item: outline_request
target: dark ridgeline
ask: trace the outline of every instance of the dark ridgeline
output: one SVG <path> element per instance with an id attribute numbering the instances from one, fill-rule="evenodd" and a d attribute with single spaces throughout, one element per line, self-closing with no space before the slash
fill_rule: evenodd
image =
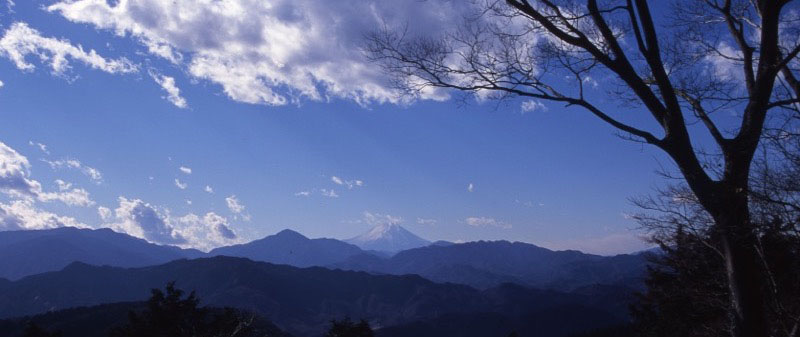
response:
<path id="1" fill-rule="evenodd" d="M 192 293 L 186 294 L 169 282 L 164 291 L 160 289 L 152 289 L 150 298 L 145 302 L 124 302 L 56 311 L 40 315 L 12 320 L 0 321 L 0 331 L 4 336 L 39 337 L 226 337 L 291 337 L 268 320 L 249 312 L 232 308 L 204 307 L 199 305 L 199 299 Z"/>
<path id="2" fill-rule="evenodd" d="M 480 333 L 491 330 L 506 335 L 515 329 L 523 336 L 532 334 L 531 329 L 549 333 L 541 336 L 558 336 L 621 324 L 627 321 L 627 311 L 618 311 L 625 301 L 623 296 L 615 304 L 591 295 L 539 290 L 508 284 L 482 291 L 462 285 L 433 283 L 418 276 L 371 275 L 367 273 L 316 268 L 298 268 L 228 257 L 216 257 L 191 260 L 180 260 L 157 266 L 130 269 L 91 266 L 81 263 L 73 263 L 62 271 L 40 274 L 6 284 L 0 295 L 0 317 L 9 318 L 80 306 L 89 306 L 107 303 L 144 300 L 152 289 L 174 280 L 180 289 L 194 289 L 204 305 L 219 307 L 233 307 L 255 313 L 272 321 L 284 330 L 299 336 L 317 335 L 327 327 L 332 318 L 353 317 L 367 320 L 379 331 L 415 331 L 421 336 L 438 336 L 435 329 L 425 333 L 417 331 L 419 326 L 435 326 L 459 323 L 466 330 L 474 332 L 463 336 L 486 336 Z"/>

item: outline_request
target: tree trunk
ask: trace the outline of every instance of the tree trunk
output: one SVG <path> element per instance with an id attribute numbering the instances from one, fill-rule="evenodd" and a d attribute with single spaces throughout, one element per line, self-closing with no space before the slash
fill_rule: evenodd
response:
<path id="1" fill-rule="evenodd" d="M 747 193 L 733 189 L 728 189 L 727 194 L 732 198 L 721 197 L 717 202 L 719 207 L 712 212 L 716 223 L 721 249 L 725 259 L 726 274 L 730 293 L 733 321 L 733 337 L 769 337 L 769 330 L 766 317 L 766 304 L 764 300 L 764 286 L 756 250 L 756 233 L 750 221 Z"/>

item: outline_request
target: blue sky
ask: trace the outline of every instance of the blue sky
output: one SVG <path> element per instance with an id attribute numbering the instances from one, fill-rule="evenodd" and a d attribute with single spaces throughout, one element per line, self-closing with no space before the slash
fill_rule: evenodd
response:
<path id="1" fill-rule="evenodd" d="M 2 182 L 0 229 L 43 228 L 64 225 L 109 227 L 156 242 L 203 248 L 256 239 L 288 227 L 311 237 L 350 238 L 381 222 L 398 223 L 428 240 L 507 240 L 528 242 L 556 249 L 573 248 L 603 254 L 629 252 L 646 247 L 636 237 L 636 224 L 623 215 L 637 211 L 626 198 L 647 193 L 663 182 L 653 171 L 670 163 L 653 148 L 618 139 L 611 128 L 581 110 L 548 103 L 525 112 L 522 99 L 502 103 L 422 97 L 408 103 L 395 100 L 374 66 L 354 52 L 314 50 L 315 37 L 298 37 L 299 51 L 270 39 L 294 37 L 290 18 L 273 24 L 267 15 L 257 30 L 280 33 L 251 38 L 243 28 L 233 32 L 197 32 L 197 27 L 177 25 L 157 10 L 167 8 L 172 1 L 137 1 L 160 5 L 145 13 L 132 1 L 20 1 L 0 5 L 0 140 L 5 146 L 6 171 L 0 170 L 0 178 L 25 182 L 23 189 Z M 336 46 L 354 44 L 370 20 L 332 29 Z M 355 15 L 355 9 L 318 10 L 310 15 L 301 8 L 274 10 L 279 20 L 283 12 L 322 22 L 326 14 Z M 214 27 L 228 27 L 219 7 L 200 16 Z M 212 6 L 205 2 L 176 1 L 184 6 Z M 431 19 L 420 26 L 429 28 L 447 24 Z M 13 52 L 20 52 L 28 68 L 15 61 Z M 53 64 L 58 55 L 64 55 L 66 68 Z M 602 83 L 591 94 L 603 101 Z M 269 58 L 271 65 L 259 64 L 256 59 Z M 647 116 L 631 117 L 645 124 Z M 309 35 L 318 34 L 312 23 Z M 358 7 L 348 1 L 342 7 Z"/>

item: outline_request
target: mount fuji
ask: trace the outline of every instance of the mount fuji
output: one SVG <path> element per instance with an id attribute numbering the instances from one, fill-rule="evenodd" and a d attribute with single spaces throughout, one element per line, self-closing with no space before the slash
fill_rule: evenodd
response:
<path id="1" fill-rule="evenodd" d="M 405 250 L 427 246 L 430 242 L 416 235 L 399 225 L 395 224 L 382 224 L 374 227 L 370 230 L 363 234 L 345 241 L 361 248 L 361 249 L 394 253 Z"/>

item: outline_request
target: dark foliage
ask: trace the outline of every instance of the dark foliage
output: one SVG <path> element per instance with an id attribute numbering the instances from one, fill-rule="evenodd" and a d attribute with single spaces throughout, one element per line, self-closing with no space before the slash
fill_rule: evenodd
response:
<path id="1" fill-rule="evenodd" d="M 61 337 L 61 332 L 50 332 L 40 327 L 35 323 L 29 322 L 26 327 L 23 333 L 22 337 Z"/>
<path id="2" fill-rule="evenodd" d="M 324 337 L 375 337 L 374 333 L 368 322 L 363 319 L 356 323 L 347 317 L 340 321 L 334 320 L 331 321 L 331 326 Z"/>
<path id="3" fill-rule="evenodd" d="M 724 260 L 712 249 L 695 236 L 677 232 L 674 247 L 664 247 L 665 254 L 654 257 L 646 282 L 648 289 L 632 307 L 636 330 L 640 336 L 657 337 L 692 337 L 731 336 L 729 293 L 725 278 Z M 776 230 L 761 233 L 759 250 L 769 264 L 763 264 L 759 274 L 767 286 L 761 290 L 767 300 L 767 313 L 776 336 L 789 335 L 797 322 L 787 314 L 799 312 L 800 286 L 800 240 Z"/>
<path id="4" fill-rule="evenodd" d="M 726 334 L 723 328 L 727 322 L 727 292 L 725 287 L 724 270 L 721 258 L 688 235 L 682 235 L 675 247 L 667 247 L 665 254 L 653 257 L 654 266 L 650 267 L 646 283 L 649 290 L 640 296 L 639 300 L 632 308 L 632 313 L 635 319 L 637 332 L 642 336 L 663 337 L 698 336 L 718 336 Z"/>
<path id="5" fill-rule="evenodd" d="M 622 325 L 608 328 L 593 330 L 588 332 L 571 335 L 570 337 L 631 337 L 635 336 L 633 328 L 631 325 Z"/>
<path id="6" fill-rule="evenodd" d="M 129 322 L 125 325 L 112 330 L 110 337 L 215 337 L 219 336 L 230 337 L 246 337 L 267 336 L 272 335 L 264 331 L 260 331 L 253 326 L 254 316 L 229 308 L 224 308 L 221 312 L 199 307 L 199 300 L 193 291 L 185 298 L 182 290 L 175 288 L 174 283 L 170 281 L 163 292 L 159 289 L 152 289 L 152 296 L 147 302 L 147 308 L 141 313 L 129 312 Z"/>

